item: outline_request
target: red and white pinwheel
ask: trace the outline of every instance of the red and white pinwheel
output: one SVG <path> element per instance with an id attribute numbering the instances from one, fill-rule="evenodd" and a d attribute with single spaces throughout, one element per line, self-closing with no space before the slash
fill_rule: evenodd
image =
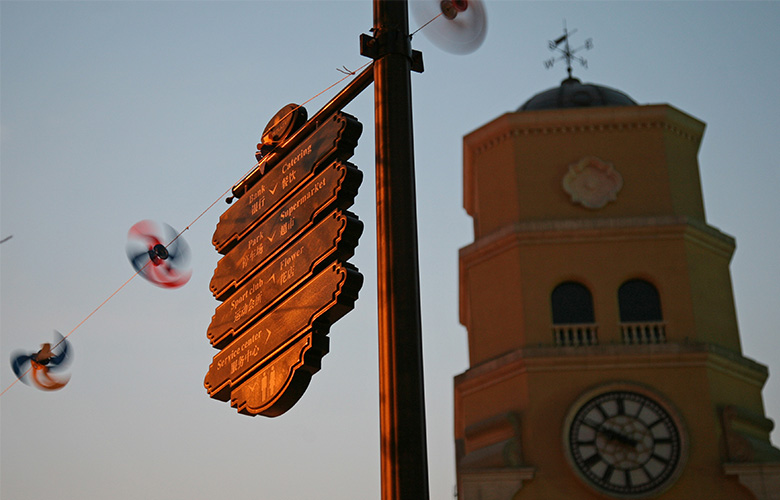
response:
<path id="1" fill-rule="evenodd" d="M 132 266 L 140 275 L 157 286 L 168 288 L 179 288 L 188 282 L 193 272 L 188 267 L 189 259 L 189 246 L 174 228 L 166 224 L 144 219 L 132 226 L 128 233 L 127 254 Z"/>

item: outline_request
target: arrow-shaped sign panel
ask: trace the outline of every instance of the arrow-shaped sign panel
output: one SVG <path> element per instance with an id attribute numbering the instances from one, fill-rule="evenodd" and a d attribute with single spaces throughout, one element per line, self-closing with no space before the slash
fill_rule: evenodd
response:
<path id="1" fill-rule="evenodd" d="M 222 347 L 246 326 L 272 307 L 286 294 L 298 287 L 305 280 L 310 278 L 320 268 L 335 260 L 345 261 L 352 256 L 364 225 L 353 214 L 336 211 L 320 222 L 267 264 L 217 308 L 207 331 L 207 336 L 215 347 Z"/>
<path id="2" fill-rule="evenodd" d="M 362 275 L 350 264 L 334 264 L 317 275 L 240 335 L 214 357 L 204 382 L 208 394 L 213 398 L 226 401 L 230 398 L 230 391 L 250 375 L 289 349 L 301 338 L 311 333 L 325 335 L 329 331 L 330 325 L 352 309 L 363 281 Z"/>
<path id="3" fill-rule="evenodd" d="M 254 229 L 219 261 L 210 284 L 211 291 L 217 299 L 223 300 L 255 272 L 259 269 L 284 246 L 314 224 L 317 218 L 329 210 L 349 208 L 353 203 L 358 188 L 362 180 L 362 174 L 355 166 L 348 163 L 335 162 L 311 180 L 276 210 L 274 214 Z"/>
<path id="4" fill-rule="evenodd" d="M 345 161 L 351 157 L 362 130 L 362 125 L 353 117 L 344 113 L 337 113 L 314 131 L 307 139 L 280 161 L 220 216 L 212 241 L 218 252 L 224 254 L 244 236 L 267 216 L 284 200 L 300 186 L 310 180 L 319 168 L 336 160 Z"/>

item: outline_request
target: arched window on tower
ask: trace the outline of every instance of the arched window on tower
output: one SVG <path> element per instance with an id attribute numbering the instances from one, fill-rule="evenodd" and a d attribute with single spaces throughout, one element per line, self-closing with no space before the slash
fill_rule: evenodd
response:
<path id="1" fill-rule="evenodd" d="M 656 288 L 650 283 L 641 279 L 633 279 L 625 282 L 618 288 L 618 298 L 620 318 L 620 326 L 624 344 L 656 344 L 666 342 L 665 329 L 661 308 L 660 296 Z"/>
<path id="2" fill-rule="evenodd" d="M 551 303 L 554 341 L 557 346 L 569 346 L 592 345 L 598 344 L 597 332 L 592 295 L 587 287 L 577 282 L 569 281 L 557 285 L 551 294 Z"/>

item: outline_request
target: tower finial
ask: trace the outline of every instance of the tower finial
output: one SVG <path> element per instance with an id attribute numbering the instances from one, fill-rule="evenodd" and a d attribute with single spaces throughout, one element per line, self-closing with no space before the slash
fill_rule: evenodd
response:
<path id="1" fill-rule="evenodd" d="M 569 38 L 578 31 L 575 29 L 570 32 L 567 29 L 565 20 L 564 19 L 563 35 L 556 39 L 548 42 L 549 49 L 560 52 L 562 55 L 545 60 L 544 64 L 547 69 L 551 68 L 557 60 L 565 60 L 567 66 L 568 78 L 572 79 L 572 60 L 578 61 L 583 67 L 587 68 L 587 60 L 574 54 L 583 49 L 589 50 L 594 46 L 591 37 L 585 41 L 584 45 L 575 49 L 570 49 Z"/>

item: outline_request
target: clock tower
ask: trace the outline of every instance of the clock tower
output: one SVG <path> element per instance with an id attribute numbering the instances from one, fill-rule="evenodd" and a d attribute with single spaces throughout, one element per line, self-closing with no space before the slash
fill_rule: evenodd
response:
<path id="1" fill-rule="evenodd" d="M 736 241 L 706 221 L 697 158 L 704 123 L 668 104 L 640 105 L 621 91 L 568 77 L 561 85 L 532 97 L 516 111 L 504 114 L 464 137 L 464 205 L 474 224 L 474 242 L 460 250 L 460 320 L 468 331 L 469 369 L 455 378 L 455 433 L 459 500 L 659 498 L 668 499 L 780 499 L 780 451 L 769 443 L 773 422 L 765 416 L 761 391 L 768 376 L 767 367 L 742 355 L 729 268 Z"/>

